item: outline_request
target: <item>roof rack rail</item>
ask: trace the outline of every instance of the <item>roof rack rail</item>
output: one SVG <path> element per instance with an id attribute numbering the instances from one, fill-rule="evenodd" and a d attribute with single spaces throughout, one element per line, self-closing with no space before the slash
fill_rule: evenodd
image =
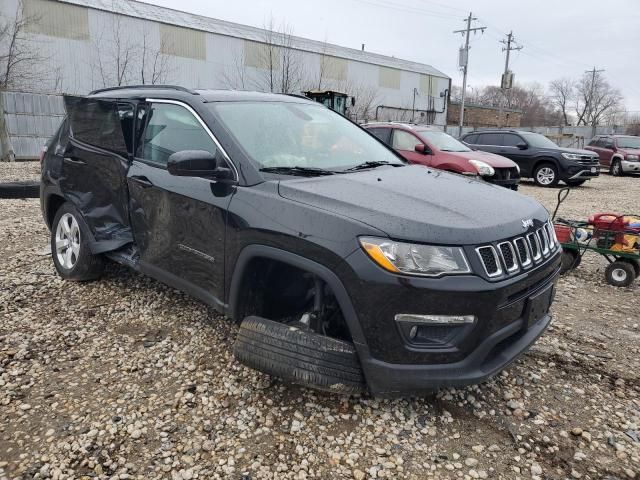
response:
<path id="1" fill-rule="evenodd" d="M 90 92 L 89 95 L 93 95 L 99 93 L 110 91 L 118 90 L 131 89 L 149 89 L 172 90 L 176 90 L 188 93 L 195 95 L 199 95 L 198 91 L 191 90 L 184 87 L 173 85 L 164 85 L 155 84 L 151 85 L 126 85 L 110 87 L 95 90 Z"/>

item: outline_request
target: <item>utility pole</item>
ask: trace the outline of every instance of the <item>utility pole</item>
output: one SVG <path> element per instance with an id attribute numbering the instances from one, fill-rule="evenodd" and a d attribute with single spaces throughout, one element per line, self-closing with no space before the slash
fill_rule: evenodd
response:
<path id="1" fill-rule="evenodd" d="M 501 82 L 502 96 L 500 100 L 500 104 L 498 120 L 498 126 L 502 127 L 502 119 L 504 107 L 504 102 L 506 98 L 506 90 L 512 88 L 511 81 L 512 83 L 512 77 L 508 79 L 510 73 L 509 68 L 510 52 L 513 50 L 521 50 L 524 46 L 513 46 L 515 43 L 515 39 L 511 30 L 507 36 L 507 41 L 503 40 L 499 42 L 506 46 L 502 47 L 502 51 L 506 51 L 505 67 Z"/>
<path id="2" fill-rule="evenodd" d="M 590 88 L 590 93 L 588 103 L 585 107 L 585 112 L 590 115 L 593 108 L 592 105 L 593 98 L 595 91 L 595 78 L 597 73 L 605 72 L 604 68 L 599 70 L 594 66 L 592 70 L 585 71 L 585 73 L 592 73 L 592 80 Z M 592 123 L 592 137 L 596 136 L 596 125 Z"/>
<path id="3" fill-rule="evenodd" d="M 463 69 L 463 82 L 461 100 L 459 118 L 459 131 L 458 136 L 462 135 L 463 124 L 464 120 L 464 111 L 466 87 L 468 69 L 470 33 L 480 31 L 483 33 L 486 27 L 477 27 L 471 28 L 471 22 L 478 19 L 473 16 L 471 11 L 469 15 L 465 20 L 467 24 L 466 29 L 454 31 L 453 33 L 462 33 L 465 37 L 465 46 L 461 52 L 460 65 Z"/>

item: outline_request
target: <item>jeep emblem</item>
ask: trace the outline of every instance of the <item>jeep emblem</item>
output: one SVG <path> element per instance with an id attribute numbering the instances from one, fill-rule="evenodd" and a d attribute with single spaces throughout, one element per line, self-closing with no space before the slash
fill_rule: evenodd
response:
<path id="1" fill-rule="evenodd" d="M 522 222 L 522 226 L 525 230 L 528 228 L 533 227 L 533 220 L 531 219 L 523 219 Z"/>

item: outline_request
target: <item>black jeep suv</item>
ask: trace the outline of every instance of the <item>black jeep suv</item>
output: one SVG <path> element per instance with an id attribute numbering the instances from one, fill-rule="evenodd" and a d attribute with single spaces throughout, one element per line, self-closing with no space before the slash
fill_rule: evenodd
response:
<path id="1" fill-rule="evenodd" d="M 512 130 L 491 130 L 487 129 L 466 134 L 461 137 L 462 141 L 476 149 L 498 154 L 509 158 L 519 165 L 522 177 L 528 177 L 533 179 L 537 185 L 548 187 L 556 186 L 560 180 L 571 186 L 578 186 L 590 179 L 599 175 L 599 163 L 598 156 L 590 151 L 560 147 L 543 135 L 531 132 Z"/>
<path id="2" fill-rule="evenodd" d="M 367 131 L 316 102 L 286 95 L 204 90 L 194 91 L 168 86 L 116 88 L 94 92 L 86 97 L 65 97 L 67 117 L 45 153 L 42 172 L 41 199 L 43 216 L 51 231 L 52 258 L 58 273 L 65 279 L 81 281 L 99 277 L 106 259 L 119 262 L 194 296 L 241 323 L 234 349 L 237 358 L 247 365 L 295 382 L 337 392 L 368 390 L 379 395 L 409 394 L 482 381 L 509 365 L 539 337 L 551 321 L 550 310 L 561 252 L 546 210 L 534 200 L 481 181 L 409 164 Z"/>

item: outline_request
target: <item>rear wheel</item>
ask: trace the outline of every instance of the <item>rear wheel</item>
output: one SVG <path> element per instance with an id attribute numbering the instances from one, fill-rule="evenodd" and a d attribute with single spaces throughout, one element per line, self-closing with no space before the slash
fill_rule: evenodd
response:
<path id="1" fill-rule="evenodd" d="M 607 283 L 614 286 L 621 287 L 626 287 L 632 284 L 636 277 L 635 267 L 630 263 L 625 261 L 617 260 L 608 265 L 605 271 L 605 276 Z"/>
<path id="2" fill-rule="evenodd" d="M 75 281 L 84 281 L 96 279 L 102 274 L 104 265 L 102 256 L 91 254 L 88 241 L 88 228 L 81 216 L 72 204 L 68 202 L 62 205 L 55 215 L 51 230 L 51 252 L 55 268 L 62 278 Z"/>
<path id="3" fill-rule="evenodd" d="M 636 278 L 640 277 L 640 260 L 637 260 L 629 258 L 623 258 L 625 259 L 620 259 L 620 261 L 623 261 L 628 263 L 632 265 L 634 269 L 636 276 Z"/>
<path id="4" fill-rule="evenodd" d="M 242 322 L 234 348 L 234 355 L 242 363 L 252 368 L 304 386 L 336 393 L 349 394 L 362 392 L 365 388 L 365 382 L 354 343 L 321 335 L 301 326 L 288 325 L 259 317 L 247 317 Z"/>
<path id="5" fill-rule="evenodd" d="M 545 187 L 551 187 L 556 186 L 559 180 L 558 175 L 558 169 L 554 164 L 550 163 L 542 163 L 535 168 L 534 173 L 534 180 L 537 185 Z"/>

